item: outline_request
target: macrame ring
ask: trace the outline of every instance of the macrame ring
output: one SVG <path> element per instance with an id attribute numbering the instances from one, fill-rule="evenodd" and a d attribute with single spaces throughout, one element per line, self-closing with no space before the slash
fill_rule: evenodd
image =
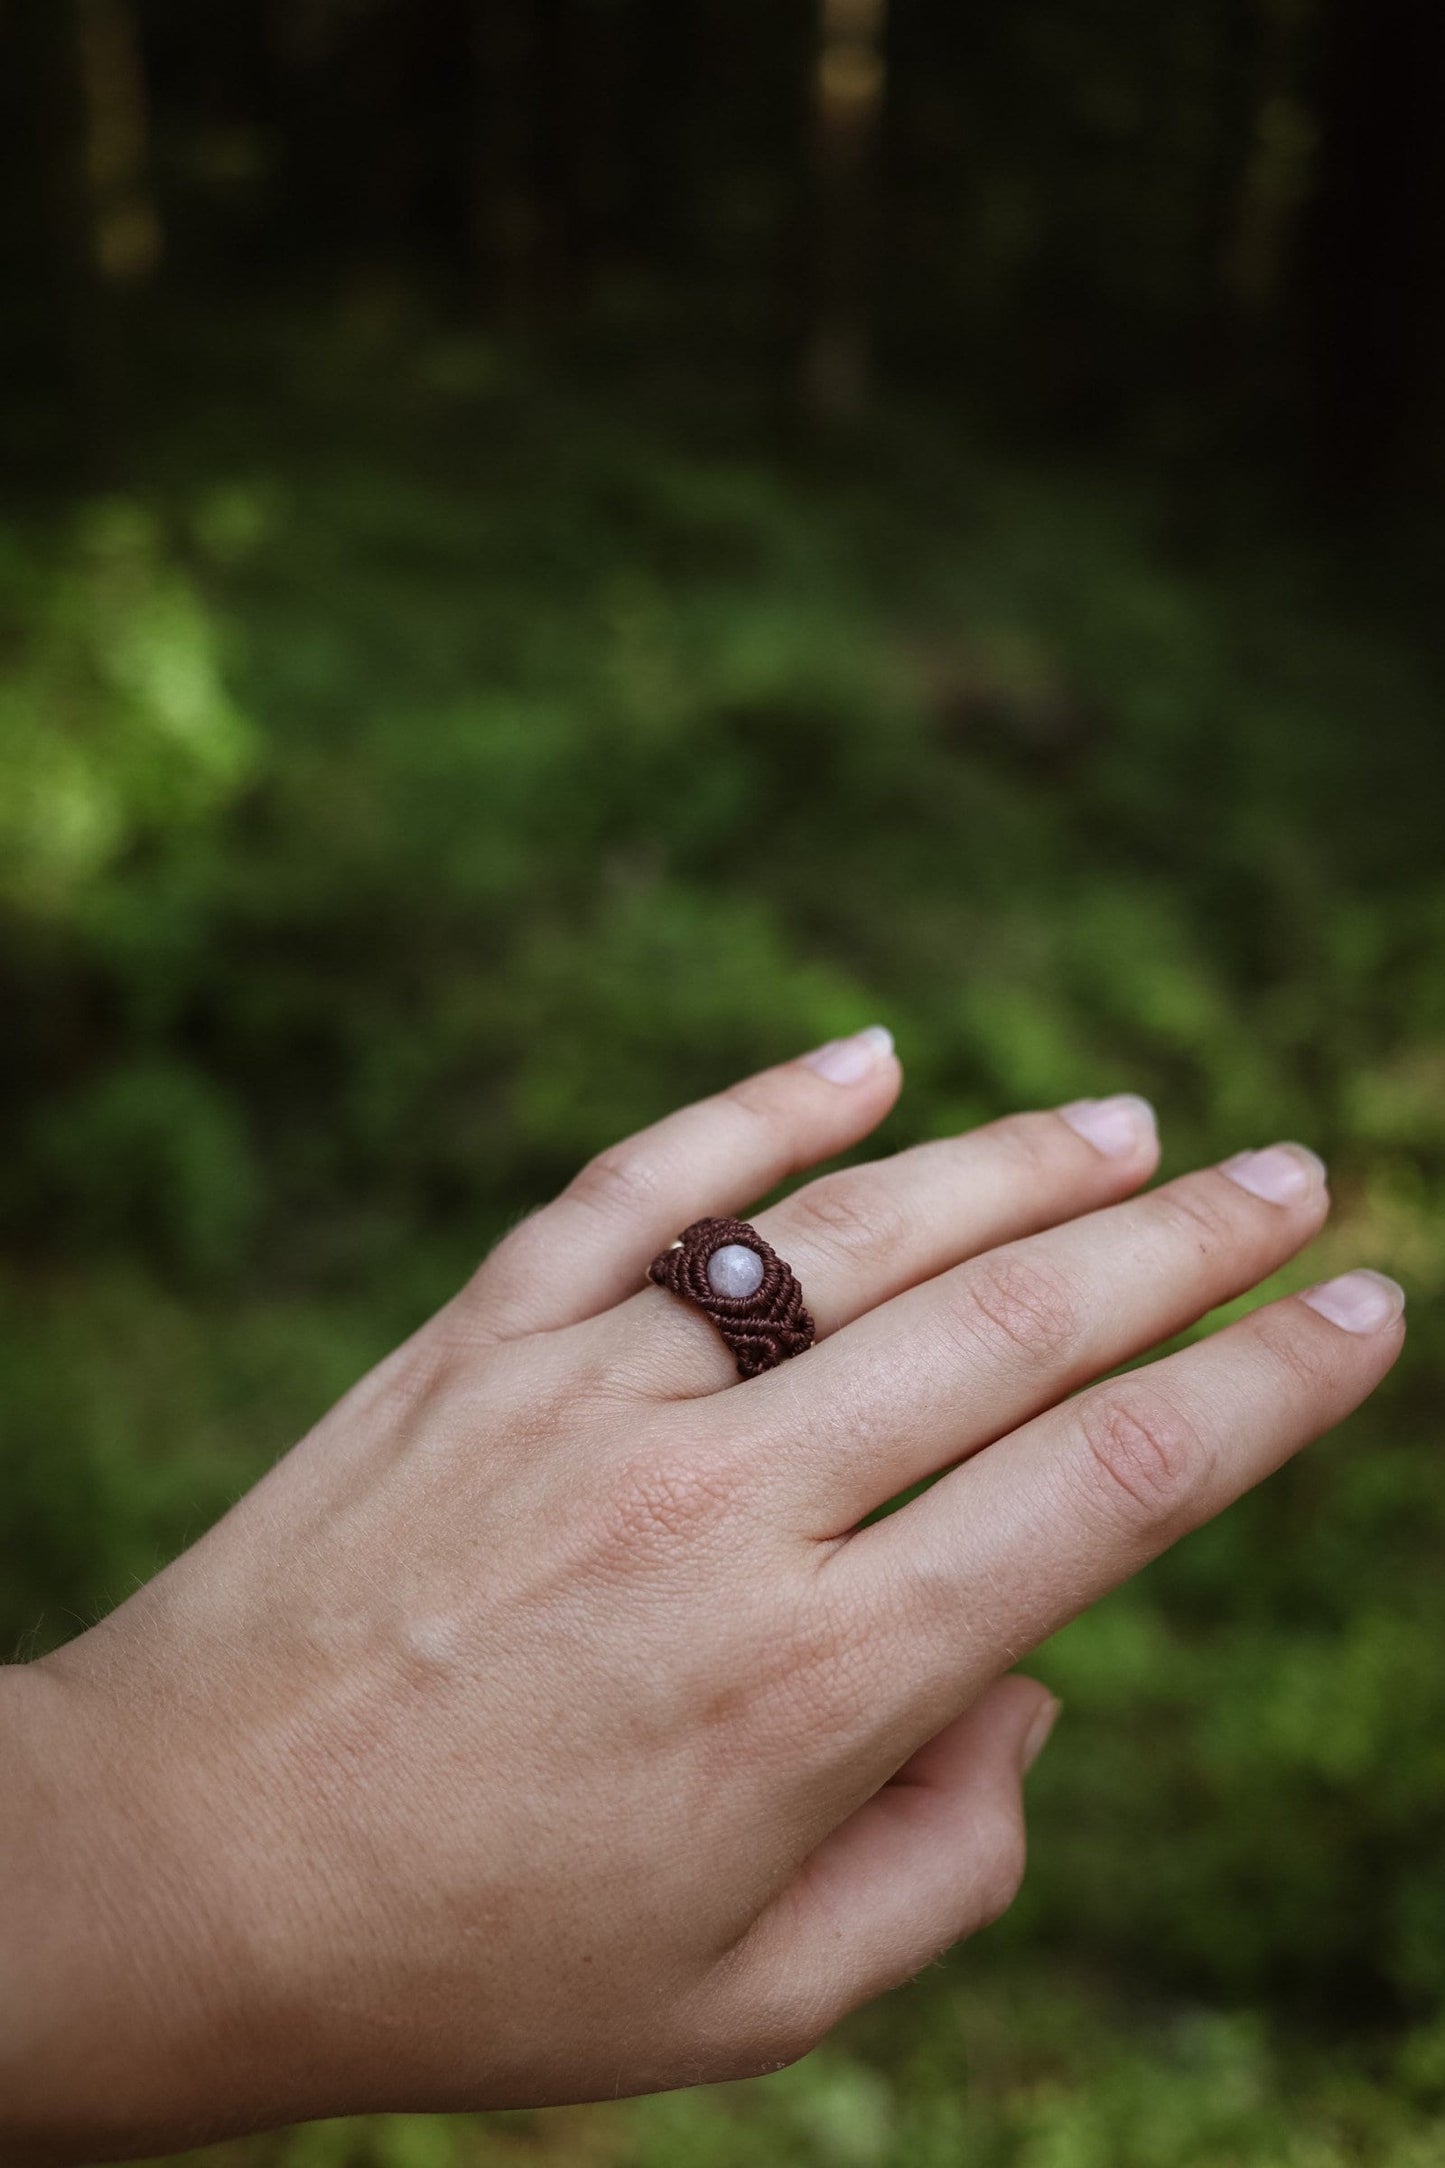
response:
<path id="1" fill-rule="evenodd" d="M 688 1227 L 677 1241 L 652 1261 L 647 1279 L 693 1303 L 713 1321 L 734 1356 L 740 1377 L 751 1378 L 806 1350 L 814 1341 L 816 1325 L 803 1303 L 801 1286 L 792 1270 L 749 1223 L 731 1218 L 705 1218 Z M 751 1266 L 738 1252 L 751 1252 L 761 1263 L 761 1279 L 748 1293 L 723 1292 L 728 1284 L 745 1284 L 752 1276 Z M 713 1265 L 718 1252 L 732 1253 Z"/>

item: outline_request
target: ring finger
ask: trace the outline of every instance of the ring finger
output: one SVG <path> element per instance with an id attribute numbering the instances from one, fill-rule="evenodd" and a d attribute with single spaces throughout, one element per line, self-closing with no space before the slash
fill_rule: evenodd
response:
<path id="1" fill-rule="evenodd" d="M 1019 1114 L 967 1134 L 929 1142 L 883 1159 L 822 1176 L 755 1218 L 754 1226 L 795 1270 L 821 1340 L 903 1292 L 990 1248 L 1103 1206 L 1139 1187 L 1158 1163 L 1158 1142 L 1152 1111 L 1144 1100 L 1125 1094 L 1109 1100 L 1076 1102 L 1058 1111 Z M 647 1287 L 601 1322 L 614 1349 L 621 1339 L 629 1369 L 643 1386 L 670 1399 L 699 1397 L 738 1383 L 734 1361 L 708 1319 L 672 1295 Z"/>

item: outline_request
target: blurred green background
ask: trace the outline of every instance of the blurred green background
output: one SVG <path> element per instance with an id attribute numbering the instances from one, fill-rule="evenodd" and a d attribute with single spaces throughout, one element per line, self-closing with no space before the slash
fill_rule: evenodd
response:
<path id="1" fill-rule="evenodd" d="M 1400 0 L 1021 0 L 985 12 L 924 0 L 11 0 L 0 12 L 5 509 L 0 518 L 0 1100 L 0 1638 L 19 1657 L 72 1634 L 196 1534 L 582 1157 L 681 1099 L 875 1017 L 894 1027 L 910 1080 L 886 1148 L 1023 1106 L 1127 1087 L 1158 1101 L 1168 1167 L 1294 1134 L 1331 1160 L 1335 1224 L 1287 1285 L 1358 1260 L 1397 1272 L 1413 1298 L 1411 1350 L 1374 1405 L 1039 1656 L 1066 1714 L 1032 1785 L 1033 1867 L 1011 1918 L 778 2080 L 548 2115 L 334 2124 L 214 2149 L 215 2168 L 1356 2168 L 1445 2160 L 1445 1486 L 1439 1450 L 1445 1103 L 1440 612 L 1445 451 L 1445 14 Z"/>

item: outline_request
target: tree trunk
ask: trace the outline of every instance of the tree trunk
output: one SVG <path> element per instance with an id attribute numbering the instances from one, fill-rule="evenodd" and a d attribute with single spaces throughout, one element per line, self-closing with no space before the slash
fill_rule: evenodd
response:
<path id="1" fill-rule="evenodd" d="M 533 170 L 533 112 L 536 65 L 534 15 L 526 0 L 474 0 L 473 55 L 478 85 L 478 140 L 474 165 L 473 232 L 489 315 L 509 322 L 530 315 L 541 220 Z"/>
<path id="2" fill-rule="evenodd" d="M 154 273 L 161 254 L 160 224 L 151 187 L 147 95 L 137 26 L 129 0 L 75 0 L 77 44 L 85 117 L 85 170 L 95 262 L 102 279 L 119 286 L 142 283 Z"/>
<path id="3" fill-rule="evenodd" d="M 637 0 L 628 91 L 624 103 L 627 139 L 623 147 L 627 176 L 620 215 L 623 246 L 635 260 L 668 278 L 685 267 L 692 222 L 692 132 L 697 124 L 698 28 L 696 0 Z"/>
<path id="4" fill-rule="evenodd" d="M 50 299 L 47 336 L 50 374 L 67 389 L 80 463 L 97 475 L 109 476 L 118 456 L 125 399 L 117 289 L 148 276 L 158 258 L 159 230 L 146 176 L 147 142 L 144 89 L 135 26 L 125 0 L 22 0 L 14 25 L 19 68 L 25 81 L 43 255 L 42 273 Z"/>
<path id="5" fill-rule="evenodd" d="M 572 311 L 583 276 L 588 249 L 587 170 L 596 152 L 591 117 L 578 109 L 593 87 L 581 81 L 579 27 L 569 0 L 473 0 L 473 52 L 478 86 L 472 227 L 490 315 L 514 327 L 559 320 Z"/>
<path id="6" fill-rule="evenodd" d="M 885 93 L 886 0 L 821 0 L 812 89 L 812 179 L 814 211 L 809 280 L 813 302 L 803 357 L 802 392 L 806 417 L 823 426 L 851 426 L 861 418 L 868 399 L 871 370 L 870 294 L 875 212 L 875 160 Z"/>
<path id="7" fill-rule="evenodd" d="M 1226 306 L 1236 325 L 1251 337 L 1280 311 L 1287 267 L 1293 255 L 1299 218 L 1312 189 L 1318 132 L 1317 120 L 1307 93 L 1305 55 L 1310 19 L 1298 11 L 1256 4 L 1239 27 L 1251 50 L 1249 74 L 1249 137 L 1241 162 L 1231 175 L 1230 202 L 1222 227 L 1219 268 Z M 1221 115 L 1216 124 L 1218 137 L 1228 142 L 1232 136 Z"/>
<path id="8" fill-rule="evenodd" d="M 1422 0 L 1375 0 L 1367 9 L 1337 0 L 1329 30 L 1323 97 L 1320 183 L 1309 221 L 1305 302 L 1317 473 L 1331 488 L 1356 497 L 1393 483 L 1409 484 L 1430 467 L 1438 478 L 1445 427 L 1439 385 L 1445 362 L 1445 131 L 1445 11 Z"/>

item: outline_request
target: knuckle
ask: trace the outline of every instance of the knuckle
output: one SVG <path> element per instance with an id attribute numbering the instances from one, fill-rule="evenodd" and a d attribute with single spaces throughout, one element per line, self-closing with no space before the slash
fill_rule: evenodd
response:
<path id="1" fill-rule="evenodd" d="M 874 1698 L 874 1681 L 867 1637 L 857 1621 L 849 1622 L 828 1614 L 794 1633 L 786 1647 L 786 1663 L 779 1680 L 789 1731 L 805 1736 L 816 1749 L 830 1742 L 852 1740 L 866 1723 Z"/>
<path id="2" fill-rule="evenodd" d="M 676 1553 L 690 1555 L 719 1541 L 739 1511 L 744 1489 L 736 1466 L 712 1452 L 674 1447 L 635 1456 L 618 1469 L 605 1487 L 596 1545 L 604 1560 L 623 1573 L 649 1567 Z"/>
<path id="3" fill-rule="evenodd" d="M 815 2050 L 846 2011 L 826 2006 L 816 1991 L 794 1982 L 763 1984 L 755 1988 L 748 2021 L 728 2058 L 735 2076 L 761 2075 L 791 2067 Z"/>
<path id="4" fill-rule="evenodd" d="M 999 1812 L 996 1823 L 978 1832 L 976 1843 L 983 1862 L 974 1893 L 972 1927 L 976 1929 L 991 1925 L 1003 1916 L 1014 1903 L 1023 1882 L 1027 1859 L 1027 1840 L 1021 1816 Z"/>
<path id="5" fill-rule="evenodd" d="M 452 1318 L 458 1314 L 454 1301 L 381 1361 L 344 1396 L 337 1409 L 407 1420 L 422 1425 L 431 1411 L 463 1398 L 476 1353 L 476 1336 L 466 1336 Z"/>
<path id="6" fill-rule="evenodd" d="M 866 1622 L 849 1606 L 822 1600 L 816 1589 L 794 1590 L 787 1601 L 770 1609 L 748 1665 L 750 1722 L 757 1742 L 786 1743 L 788 1754 L 795 1754 L 801 1741 L 825 1757 L 836 1744 L 851 1742 L 865 1724 L 876 1693 L 871 1632 Z"/>
<path id="7" fill-rule="evenodd" d="M 831 2029 L 822 2014 L 806 2009 L 797 2013 L 785 2010 L 762 2044 L 763 2052 L 761 2062 L 754 2065 L 760 2074 L 784 2070 L 801 2062 L 818 2047 Z"/>
<path id="8" fill-rule="evenodd" d="M 1238 1241 L 1241 1229 L 1241 1214 L 1238 1208 L 1243 1193 L 1215 1177 L 1203 1175 L 1175 1182 L 1154 1193 L 1149 1203 L 1171 1234 L 1182 1237 L 1189 1246 L 1206 1253 L 1226 1249 Z"/>
<path id="9" fill-rule="evenodd" d="M 506 1312 L 536 1278 L 549 1247 L 551 1205 L 533 1208 L 498 1237 L 454 1299 L 459 1309 L 466 1311 L 470 1329 L 484 1329 L 490 1311 Z"/>
<path id="10" fill-rule="evenodd" d="M 1317 1393 L 1325 1381 L 1327 1373 L 1318 1342 L 1299 1331 L 1299 1321 L 1291 1306 L 1279 1307 L 1271 1305 L 1257 1312 L 1249 1321 L 1249 1326 L 1269 1360 L 1284 1372 L 1289 1382 L 1309 1393 Z"/>
<path id="11" fill-rule="evenodd" d="M 739 1080 L 718 1095 L 719 1104 L 741 1120 L 741 1127 L 774 1133 L 786 1119 L 786 1101 L 777 1072 L 765 1072 Z"/>
<path id="12" fill-rule="evenodd" d="M 806 1161 L 809 1155 L 800 1148 L 800 1107 L 788 1072 L 771 1071 L 740 1080 L 719 1094 L 716 1104 L 731 1121 L 733 1130 L 732 1147 L 741 1158 L 769 1171 L 764 1187 Z"/>
<path id="13" fill-rule="evenodd" d="M 1031 1180 L 1050 1177 L 1057 1171 L 1060 1157 L 1060 1124 L 1056 1116 L 1037 1113 L 1019 1113 L 990 1124 L 982 1133 L 1021 1175 Z"/>
<path id="14" fill-rule="evenodd" d="M 1074 1288 L 1062 1273 L 1021 1249 L 999 1251 L 968 1269 L 962 1280 L 967 1317 L 976 1332 L 1005 1354 L 1022 1356 L 1031 1365 L 1054 1364 L 1074 1347 L 1079 1329 L 1079 1302 Z"/>
<path id="15" fill-rule="evenodd" d="M 1208 1480 L 1212 1457 L 1199 1430 L 1181 1408 L 1158 1393 L 1133 1389 L 1108 1391 L 1080 1403 L 1077 1419 L 1089 1487 L 1113 1520 L 1149 1530 L 1183 1515 Z"/>
<path id="16" fill-rule="evenodd" d="M 632 1143 L 609 1146 L 587 1163 L 569 1185 L 566 1194 L 571 1200 L 607 1218 L 638 1217 L 654 1204 L 659 1192 L 659 1178 L 655 1166 Z"/>
<path id="17" fill-rule="evenodd" d="M 801 1190 L 789 1201 L 788 1212 L 807 1244 L 851 1262 L 861 1257 L 874 1264 L 897 1253 L 906 1235 L 902 1211 L 881 1182 L 856 1173 L 822 1179 Z"/>

